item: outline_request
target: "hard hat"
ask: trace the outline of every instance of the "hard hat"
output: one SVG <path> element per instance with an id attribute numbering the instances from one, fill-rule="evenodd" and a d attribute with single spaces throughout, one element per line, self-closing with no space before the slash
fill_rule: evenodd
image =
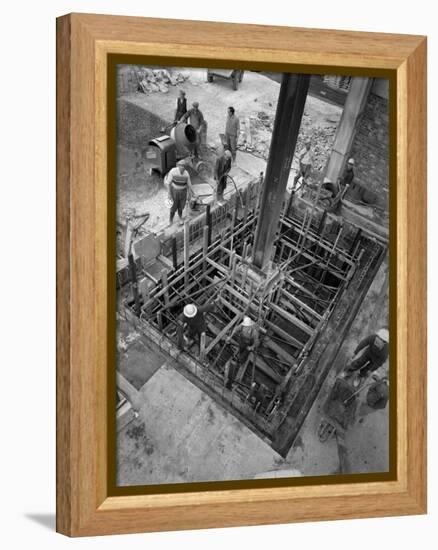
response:
<path id="1" fill-rule="evenodd" d="M 230 150 L 226 149 L 224 152 L 224 156 L 227 156 L 225 157 L 231 158 L 232 156 L 232 154 Z"/>
<path id="2" fill-rule="evenodd" d="M 176 165 L 179 166 L 184 166 L 185 168 L 186 164 L 185 161 L 181 159 L 182 160 L 177 161 Z"/>
<path id="3" fill-rule="evenodd" d="M 197 307 L 193 304 L 189 304 L 185 306 L 183 311 L 185 316 L 188 318 L 192 318 L 196 316 L 197 312 Z"/>
<path id="4" fill-rule="evenodd" d="M 355 163 L 355 162 L 353 158 L 351 158 L 348 160 L 348 164 L 354 165 Z"/>
<path id="5" fill-rule="evenodd" d="M 389 341 L 389 331 L 386 329 L 381 329 L 377 332 L 377 336 L 383 341 L 388 343 Z"/>
<path id="6" fill-rule="evenodd" d="M 171 208 L 173 205 L 173 200 L 169 197 L 168 196 L 165 200 L 165 205 L 167 208 Z"/>
<path id="7" fill-rule="evenodd" d="M 192 106 L 196 108 L 199 107 L 199 102 L 196 101 L 192 103 Z"/>
<path id="8" fill-rule="evenodd" d="M 247 327 L 251 327 L 253 324 L 253 322 L 250 317 L 246 316 L 243 319 L 242 326 Z"/>
<path id="9" fill-rule="evenodd" d="M 326 177 L 324 177 L 324 183 L 332 183 L 330 178 Z"/>

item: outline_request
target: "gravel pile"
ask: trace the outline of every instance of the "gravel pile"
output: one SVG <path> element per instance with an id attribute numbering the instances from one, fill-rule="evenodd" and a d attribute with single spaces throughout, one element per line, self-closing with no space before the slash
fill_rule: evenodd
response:
<path id="1" fill-rule="evenodd" d="M 184 83 L 189 77 L 190 75 L 179 72 L 172 74 L 168 69 L 151 69 L 143 67 L 137 71 L 137 75 L 139 83 L 139 90 L 146 94 L 159 92 L 166 93 L 169 91 L 169 86 L 175 86 Z"/>

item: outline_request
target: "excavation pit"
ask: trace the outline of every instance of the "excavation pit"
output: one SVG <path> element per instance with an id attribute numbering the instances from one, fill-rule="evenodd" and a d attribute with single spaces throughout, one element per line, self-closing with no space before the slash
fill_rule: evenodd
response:
<path id="1" fill-rule="evenodd" d="M 258 182 L 247 190 L 243 201 L 238 197 L 187 223 L 172 245 L 163 241 L 163 253 L 172 260 L 142 299 L 140 310 L 131 296 L 125 297 L 125 312 L 136 328 L 150 338 L 171 358 L 179 371 L 239 419 L 283 456 L 287 454 L 323 382 L 333 365 L 344 337 L 386 253 L 386 243 L 363 230 L 320 209 L 311 210 L 298 199 L 287 213 L 283 212 L 269 267 L 262 272 L 252 264 L 252 249 L 258 214 Z M 202 306 L 213 303 L 214 310 L 205 314 L 207 329 L 204 338 L 186 341 L 184 349 L 179 346 L 178 333 L 179 316 L 187 302 Z M 259 332 L 259 345 L 242 364 L 238 360 L 238 342 L 233 333 L 246 314 L 253 320 Z M 137 278 L 148 277 L 147 270 L 140 270 Z"/>

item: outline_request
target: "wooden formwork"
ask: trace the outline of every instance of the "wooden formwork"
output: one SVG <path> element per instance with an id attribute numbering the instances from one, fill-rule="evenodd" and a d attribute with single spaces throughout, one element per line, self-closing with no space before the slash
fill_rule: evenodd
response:
<path id="1" fill-rule="evenodd" d="M 136 321 L 137 329 L 141 330 L 177 361 L 178 368 L 281 453 L 285 454 L 293 441 L 290 434 L 297 434 L 305 412 L 311 405 L 309 398 L 320 385 L 327 374 L 327 357 L 333 358 L 338 349 L 332 342 L 340 343 L 342 334 L 352 321 L 351 315 L 357 308 L 382 258 L 384 246 L 351 225 L 305 214 L 301 217 L 282 216 L 278 238 L 274 246 L 270 273 L 257 273 L 251 262 L 251 251 L 257 216 L 257 204 L 243 210 L 236 201 L 228 204 L 225 219 L 217 224 L 213 236 L 208 215 L 193 222 L 202 226 L 194 231 L 189 221 L 185 223 L 178 263 L 173 268 L 163 270 L 161 280 L 150 293 Z M 200 306 L 214 301 L 214 311 L 206 314 L 207 330 L 200 342 L 189 342 L 184 350 L 179 348 L 178 332 L 179 318 L 185 305 L 190 302 Z M 238 357 L 238 345 L 234 332 L 246 314 L 254 320 L 259 334 L 259 344 L 234 374 L 230 383 L 230 362 Z M 135 317 L 128 303 L 129 316 Z"/>

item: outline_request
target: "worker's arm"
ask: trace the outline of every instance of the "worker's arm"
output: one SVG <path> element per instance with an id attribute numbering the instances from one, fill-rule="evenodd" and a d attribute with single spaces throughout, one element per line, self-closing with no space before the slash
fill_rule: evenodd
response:
<path id="1" fill-rule="evenodd" d="M 190 110 L 188 111 L 181 117 L 180 122 L 184 122 L 189 118 L 190 114 Z"/>
<path id="2" fill-rule="evenodd" d="M 354 352 L 354 354 L 356 354 L 361 350 L 366 347 L 366 346 L 371 345 L 375 337 L 374 335 L 370 335 L 361 341 L 356 348 Z"/>
<path id="3" fill-rule="evenodd" d="M 239 137 L 240 131 L 240 120 L 241 119 L 237 118 L 236 127 L 236 137 Z"/>
<path id="4" fill-rule="evenodd" d="M 186 169 L 187 177 L 187 184 L 189 191 L 191 195 L 192 196 L 196 198 L 197 196 L 193 189 L 190 176 L 187 170 Z"/>

